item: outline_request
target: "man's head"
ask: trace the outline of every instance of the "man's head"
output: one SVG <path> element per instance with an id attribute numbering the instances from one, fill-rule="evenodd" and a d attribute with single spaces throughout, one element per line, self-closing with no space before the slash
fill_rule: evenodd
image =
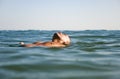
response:
<path id="1" fill-rule="evenodd" d="M 52 40 L 52 42 L 58 42 L 63 44 L 68 45 L 70 44 L 70 40 L 69 36 L 60 32 L 58 32 L 54 34 Z"/>

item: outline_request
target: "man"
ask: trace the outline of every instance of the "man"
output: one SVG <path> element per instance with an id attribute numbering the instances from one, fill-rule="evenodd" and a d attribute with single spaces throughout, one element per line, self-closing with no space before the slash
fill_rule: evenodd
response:
<path id="1" fill-rule="evenodd" d="M 24 47 L 31 47 L 40 46 L 53 47 L 65 47 L 69 45 L 70 44 L 70 40 L 69 36 L 60 32 L 57 32 L 56 34 L 55 32 L 52 38 L 52 41 L 44 42 L 35 42 L 31 44 L 24 44 L 24 42 L 20 42 L 20 45 Z"/>

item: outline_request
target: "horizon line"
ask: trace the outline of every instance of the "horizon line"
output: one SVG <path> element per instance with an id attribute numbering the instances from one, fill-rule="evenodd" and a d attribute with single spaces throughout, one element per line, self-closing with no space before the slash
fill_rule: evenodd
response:
<path id="1" fill-rule="evenodd" d="M 36 31 L 84 31 L 89 30 L 87 31 L 92 30 L 99 30 L 97 31 L 101 30 L 106 31 L 110 31 L 115 30 L 116 31 L 120 31 L 120 29 L 58 29 L 60 30 L 56 29 L 37 29 L 39 30 L 35 29 L 0 29 L 0 31 L 27 31 L 31 30 Z"/>

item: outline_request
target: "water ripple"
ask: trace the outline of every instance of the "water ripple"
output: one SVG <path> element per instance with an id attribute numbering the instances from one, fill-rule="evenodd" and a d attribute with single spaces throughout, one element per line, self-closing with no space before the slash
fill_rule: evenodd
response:
<path id="1" fill-rule="evenodd" d="M 100 30 L 94 31 L 96 30 L 90 31 L 91 30 L 81 31 L 61 31 L 65 33 L 66 33 L 70 36 L 71 40 L 71 45 L 65 48 L 53 48 L 37 47 L 29 48 L 19 47 L 19 42 L 22 41 L 29 43 L 41 40 L 44 41 L 51 40 L 52 34 L 58 31 L 37 31 L 30 30 L 26 31 L 0 31 L 0 75 L 1 79 L 118 79 L 120 78 L 119 73 L 120 75 L 120 63 L 119 65 L 120 59 L 120 31 L 112 31 Z"/>

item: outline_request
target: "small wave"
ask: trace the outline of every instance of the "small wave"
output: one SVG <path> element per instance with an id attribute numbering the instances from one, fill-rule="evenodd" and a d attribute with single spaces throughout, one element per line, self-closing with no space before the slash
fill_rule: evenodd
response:
<path id="1" fill-rule="evenodd" d="M 104 79 L 111 78 L 115 79 L 119 79 L 120 67 L 119 61 L 120 55 L 120 36 L 119 38 L 120 31 L 62 31 L 69 35 L 71 39 L 71 45 L 67 47 L 63 48 L 55 48 L 37 47 L 29 48 L 19 47 L 19 42 L 22 41 L 26 43 L 31 43 L 40 40 L 51 40 L 52 34 L 58 31 L 36 31 L 30 30 L 28 31 L 0 31 L 0 59 L 0 74 L 1 74 L 0 78 L 3 79 L 54 79 L 100 79 L 98 78 Z"/>

